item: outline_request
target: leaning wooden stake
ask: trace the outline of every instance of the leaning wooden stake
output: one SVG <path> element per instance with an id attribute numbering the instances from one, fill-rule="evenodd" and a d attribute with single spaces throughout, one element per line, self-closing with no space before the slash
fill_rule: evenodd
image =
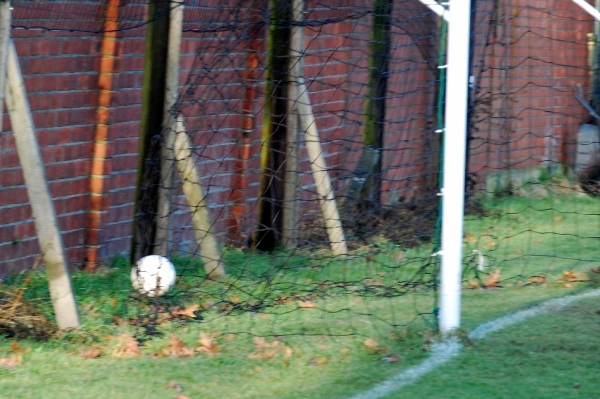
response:
<path id="1" fill-rule="evenodd" d="M 7 83 L 6 98 L 16 145 L 27 189 L 28 196 L 33 213 L 37 234 L 49 282 L 50 292 L 58 326 L 62 329 L 78 327 L 80 323 L 72 288 L 62 241 L 52 201 L 46 180 L 41 155 L 34 130 L 34 126 L 14 43 L 10 41 L 9 46 L 7 68 Z"/>
<path id="2" fill-rule="evenodd" d="M 206 198 L 201 187 L 200 180 L 192 155 L 191 146 L 184 124 L 183 117 L 179 116 L 176 121 L 175 128 L 176 135 L 174 146 L 174 153 L 183 187 L 183 191 L 186 197 L 192 217 L 192 222 L 200 250 L 200 254 L 203 261 L 205 270 L 208 276 L 212 278 L 221 277 L 225 275 L 224 267 L 221 261 L 221 255 L 218 243 L 215 236 L 212 232 L 212 226 L 207 207 Z"/>
<path id="3" fill-rule="evenodd" d="M 173 148 L 175 137 L 175 133 L 169 125 L 174 118 L 170 111 L 176 101 L 179 84 L 179 62 L 182 33 L 183 11 L 183 2 L 170 10 L 170 16 L 166 72 L 165 97 L 163 119 L 163 141 L 161 150 L 160 183 L 158 191 L 158 215 L 156 225 L 154 254 L 166 256 L 168 251 L 169 227 L 169 222 L 171 210 L 171 195 L 173 179 Z"/>
<path id="4" fill-rule="evenodd" d="M 323 153 L 318 132 L 306 86 L 303 79 L 299 77 L 299 82 L 300 100 L 297 105 L 299 112 L 300 127 L 304 131 L 305 143 L 311 167 L 313 174 L 322 212 L 324 217 L 332 251 L 334 255 L 347 255 L 347 249 L 346 242 L 336 202 L 327 169 L 326 163 Z"/>

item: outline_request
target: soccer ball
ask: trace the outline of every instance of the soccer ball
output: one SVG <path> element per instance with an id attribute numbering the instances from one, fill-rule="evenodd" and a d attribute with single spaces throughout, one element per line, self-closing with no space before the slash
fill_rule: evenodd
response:
<path id="1" fill-rule="evenodd" d="M 141 294 L 150 297 L 160 296 L 164 294 L 175 284 L 176 276 L 176 272 L 172 263 L 165 257 L 157 255 L 150 255 L 138 260 L 136 264 L 132 269 L 131 274 L 131 279 L 133 287 Z"/>

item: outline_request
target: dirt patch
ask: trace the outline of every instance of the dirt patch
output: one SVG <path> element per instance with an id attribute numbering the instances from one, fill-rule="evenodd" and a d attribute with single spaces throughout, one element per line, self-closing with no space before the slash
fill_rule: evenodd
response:
<path id="1" fill-rule="evenodd" d="M 435 231 L 440 200 L 436 199 L 414 203 L 401 203 L 394 206 L 383 206 L 378 209 L 372 209 L 356 204 L 347 207 L 341 217 L 349 251 L 371 244 L 375 240 L 385 240 L 405 246 L 415 246 L 432 240 Z M 328 246 L 328 238 L 325 223 L 320 212 L 316 210 L 306 214 L 301 223 L 301 233 L 300 242 L 302 247 Z"/>

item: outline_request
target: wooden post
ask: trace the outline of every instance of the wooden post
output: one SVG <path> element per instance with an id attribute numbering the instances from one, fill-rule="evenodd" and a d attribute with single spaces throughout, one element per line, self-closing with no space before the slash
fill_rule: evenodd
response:
<path id="1" fill-rule="evenodd" d="M 146 26 L 146 49 L 143 82 L 140 127 L 136 197 L 134 212 L 131 258 L 132 264 L 144 256 L 153 254 L 155 249 L 156 217 L 158 210 L 158 189 L 161 183 L 160 163 L 162 143 L 156 137 L 161 137 L 165 95 L 167 49 L 170 18 L 159 18 Z M 150 19 L 165 12 L 170 3 L 163 0 L 148 0 L 148 14 Z"/>
<path id="2" fill-rule="evenodd" d="M 10 1 L 6 0 L 0 0 L 0 134 L 2 133 L 3 125 L 3 111 L 5 95 L 7 59 L 9 43 L 10 33 L 11 9 Z"/>
<path id="3" fill-rule="evenodd" d="M 388 67 L 390 52 L 390 39 L 392 0 L 373 0 L 373 9 L 368 80 L 366 91 L 363 139 L 364 148 L 354 178 L 351 182 L 348 191 L 348 198 L 352 204 L 356 199 L 363 205 L 373 208 L 379 208 L 381 197 L 382 150 L 383 144 Z M 354 193 L 359 193 L 357 198 Z M 351 212 L 347 208 L 346 213 Z M 365 173 L 361 177 L 360 173 Z"/>
<path id="4" fill-rule="evenodd" d="M 182 183 L 183 191 L 186 197 L 192 218 L 192 222 L 197 241 L 200 248 L 200 255 L 202 259 L 207 276 L 214 278 L 225 276 L 225 270 L 221 260 L 221 254 L 216 236 L 212 232 L 212 225 L 208 211 L 206 199 L 201 186 L 200 180 L 192 154 L 190 141 L 187 134 L 182 116 L 178 116 L 175 127 L 176 135 L 174 145 L 174 153 Z"/>
<path id="5" fill-rule="evenodd" d="M 290 39 L 288 77 L 288 103 L 286 139 L 286 151 L 284 183 L 282 237 L 284 248 L 296 248 L 298 239 L 300 212 L 298 200 L 299 169 L 299 141 L 297 101 L 299 97 L 298 92 L 298 80 L 301 70 L 301 58 L 303 47 L 303 27 L 299 24 L 303 21 L 304 0 L 292 0 L 291 4 L 292 8 L 292 24 L 290 30 Z"/>
<path id="6" fill-rule="evenodd" d="M 183 2 L 170 9 L 170 16 L 166 73 L 165 96 L 162 131 L 163 140 L 161 150 L 160 183 L 158 191 L 158 216 L 156 221 L 155 244 L 154 254 L 166 256 L 168 252 L 170 216 L 171 210 L 171 195 L 173 180 L 173 170 L 174 166 L 173 153 L 175 134 L 172 128 L 172 121 L 177 118 L 171 109 L 176 102 L 179 85 L 179 63 L 182 33 L 183 11 Z"/>
<path id="7" fill-rule="evenodd" d="M 307 90 L 303 78 L 300 78 L 298 88 L 301 93 L 301 100 L 298 102 L 300 126 L 304 132 L 305 143 L 313 175 L 315 182 L 316 188 L 332 251 L 334 255 L 347 255 L 347 248 L 344 233 L 327 169 L 327 165 L 324 157 L 316 124 Z"/>
<path id="8" fill-rule="evenodd" d="M 285 163 L 288 149 L 286 143 L 287 138 L 288 88 L 288 78 L 290 38 L 290 17 L 289 0 L 282 1 L 270 0 L 268 45 L 267 50 L 267 60 L 262 138 L 260 196 L 258 203 L 258 229 L 256 233 L 256 245 L 257 250 L 271 251 L 283 245 L 282 236 L 284 213 L 284 198 L 286 171 Z"/>
<path id="9" fill-rule="evenodd" d="M 6 93 L 7 107 L 9 112 L 19 158 L 23 173 L 32 210 L 39 242 L 49 282 L 50 292 L 58 326 L 62 329 L 78 327 L 80 323 L 64 251 L 63 244 L 51 197 L 45 177 L 43 162 L 35 133 L 34 126 L 14 43 L 10 41 L 9 46 L 7 68 L 8 81 Z"/>

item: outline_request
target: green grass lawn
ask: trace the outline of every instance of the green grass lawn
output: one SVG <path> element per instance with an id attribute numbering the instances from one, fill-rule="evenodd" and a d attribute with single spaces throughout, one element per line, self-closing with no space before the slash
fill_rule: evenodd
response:
<path id="1" fill-rule="evenodd" d="M 420 381 L 386 397 L 391 398 L 404 397 L 417 399 L 422 398 L 458 399 L 483 398 L 489 399 L 508 398 L 562 399 L 569 398 L 600 398 L 600 302 L 597 298 L 585 300 L 570 306 L 558 313 L 541 315 L 507 329 L 495 333 L 471 346 L 466 346 L 461 355 L 425 377 Z"/>
<path id="2" fill-rule="evenodd" d="M 168 398 L 181 394 L 191 398 L 341 398 L 362 391 L 427 357 L 429 344 L 436 338 L 435 325 L 437 261 L 430 256 L 434 249 L 430 243 L 411 249 L 381 240 L 353 253 L 352 258 L 343 261 L 330 258 L 325 250 L 262 254 L 226 248 L 224 259 L 229 276 L 218 283 L 206 281 L 199 261 L 188 257 L 174 259 L 179 276 L 176 288 L 165 297 L 149 301 L 133 296 L 129 278 L 130 265 L 123 259 L 116 259 L 111 268 L 93 276 L 80 272 L 73 274 L 73 283 L 82 313 L 83 328 L 60 334 L 50 342 L 19 341 L 16 353 L 11 339 L 0 340 L 0 384 L 0 396 L 14 398 Z M 564 270 L 585 271 L 597 265 L 597 243 L 600 230 L 600 201 L 592 197 L 555 196 L 537 199 L 512 197 L 486 204 L 488 217 L 467 217 L 465 228 L 465 265 L 462 318 L 464 330 L 494 318 L 548 299 L 574 293 L 586 288 L 586 283 L 562 280 Z M 196 319 L 182 318 L 156 324 L 152 321 L 167 309 L 182 308 L 199 305 Z M 27 286 L 25 297 L 39 301 L 49 297 L 43 274 L 35 274 Z M 212 337 L 214 357 L 199 351 L 188 357 L 168 354 L 178 345 L 188 349 L 201 347 L 201 333 Z M 136 337 L 140 352 L 132 358 L 123 357 L 119 336 Z M 475 250 L 481 251 L 486 261 L 486 269 L 477 273 Z M 488 281 L 497 268 L 500 276 L 486 290 L 477 286 Z M 99 358 L 83 358 L 80 353 L 97 349 Z M 172 379 L 185 388 L 181 393 L 167 386 Z M 399 361 L 389 362 L 380 360 L 390 354 L 396 355 Z M 22 357 L 21 364 L 8 364 L 16 355 Z M 24 280 L 22 276 L 12 282 L 17 285 Z M 47 302 L 41 307 L 49 314 Z"/>

